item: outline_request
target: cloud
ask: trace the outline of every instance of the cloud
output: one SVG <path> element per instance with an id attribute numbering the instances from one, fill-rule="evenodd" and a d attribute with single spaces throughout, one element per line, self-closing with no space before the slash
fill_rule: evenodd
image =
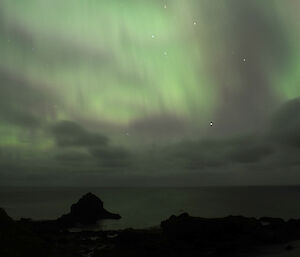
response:
<path id="1" fill-rule="evenodd" d="M 6 70 L 0 69 L 0 82 L 1 86 L 0 103 L 0 119 L 8 123 L 21 127 L 36 128 L 42 125 L 42 124 L 49 115 L 53 115 L 54 110 L 53 109 L 53 96 L 49 92 L 41 91 L 36 88 L 44 88 L 41 86 L 37 87 L 35 84 L 27 80 L 26 78 L 13 74 Z"/>
<path id="2" fill-rule="evenodd" d="M 23 24 L 15 22 L 14 18 L 13 21 L 9 21 L 5 18 L 4 17 L 6 16 L 4 10 L 5 10 L 4 5 L 3 7 L 1 3 L 0 5 L 0 31 L 3 38 L 9 38 L 10 41 L 12 41 L 16 42 L 24 47 L 31 49 L 34 45 L 33 39 L 33 35 Z"/>
<path id="3" fill-rule="evenodd" d="M 167 151 L 164 151 L 163 155 L 172 160 L 183 168 L 194 170 L 225 169 L 230 166 L 235 165 L 255 165 L 264 167 L 272 175 L 271 171 L 274 167 L 279 166 L 285 167 L 299 165 L 300 129 L 300 98 L 292 100 L 284 104 L 275 112 L 271 118 L 271 124 L 264 132 L 248 134 L 227 138 L 214 138 L 177 144 L 170 145 Z"/>
<path id="4" fill-rule="evenodd" d="M 210 75 L 215 81 L 217 88 L 217 105 L 213 118 L 218 126 L 215 130 L 217 130 L 219 135 L 234 135 L 238 133 L 247 133 L 264 125 L 272 111 L 280 102 L 274 83 L 274 73 L 278 78 L 285 72 L 292 59 L 292 55 L 291 48 L 287 32 L 284 28 L 275 2 L 269 3 L 254 0 L 248 1 L 230 0 L 224 5 L 219 5 L 217 1 L 210 1 L 203 4 L 203 15 L 204 19 L 210 26 L 206 37 L 203 38 L 203 32 L 199 31 L 198 37 L 201 37 L 206 43 L 209 52 L 208 56 L 215 56 L 206 61 Z M 194 12 L 200 12 L 196 8 Z M 217 15 L 219 19 L 215 18 Z"/>
<path id="5" fill-rule="evenodd" d="M 75 163 L 77 166 L 79 162 L 83 164 L 89 161 L 91 161 L 91 156 L 87 153 L 82 151 L 74 150 L 68 150 L 66 151 L 65 151 L 55 154 L 55 159 L 62 163 L 68 164 L 73 163 Z"/>
<path id="6" fill-rule="evenodd" d="M 78 124 L 72 121 L 59 121 L 52 129 L 53 134 L 55 137 L 55 139 L 58 146 L 63 147 L 80 147 L 101 146 L 106 146 L 108 143 L 108 138 L 102 134 L 90 132 L 85 129 Z"/>
<path id="7" fill-rule="evenodd" d="M 172 146 L 174 149 L 168 154 L 178 163 L 184 164 L 185 168 L 202 170 L 214 168 L 213 169 L 219 168 L 222 169 L 228 166 L 238 164 L 243 164 L 258 163 L 267 158 L 275 152 L 274 146 L 265 140 L 265 139 L 255 135 L 250 136 L 246 135 L 244 136 L 236 137 L 229 139 L 213 139 L 195 142 L 186 143 Z"/>
<path id="8" fill-rule="evenodd" d="M 124 148 L 110 145 L 109 138 L 101 134 L 88 131 L 77 123 L 72 121 L 61 121 L 52 128 L 52 132 L 59 147 L 66 149 L 55 155 L 55 159 L 63 163 L 75 163 L 84 162 L 95 167 L 114 168 L 127 167 L 131 165 L 131 154 L 126 150 Z M 79 146 L 81 150 L 78 149 Z"/>
<path id="9" fill-rule="evenodd" d="M 235 144 L 232 145 L 232 149 L 229 155 L 230 160 L 234 162 L 245 163 L 253 163 L 261 161 L 273 153 L 275 150 L 272 145 L 265 141 L 265 139 L 258 136 L 245 136 L 236 141 Z"/>
<path id="10" fill-rule="evenodd" d="M 135 120 L 130 124 L 129 129 L 131 131 L 144 135 L 163 137 L 171 135 L 179 135 L 186 132 L 186 121 L 182 118 L 174 114 L 169 113 L 167 114 L 163 114 L 148 116 Z"/>
<path id="11" fill-rule="evenodd" d="M 276 141 L 283 144 L 294 147 L 300 148 L 300 98 L 296 98 L 284 104 L 276 113 L 273 118 L 269 132 L 271 137 Z"/>
<path id="12" fill-rule="evenodd" d="M 11 170 L 17 174 L 35 171 L 39 174 L 39 169 L 46 167 L 50 175 L 53 170 L 63 172 L 67 170 L 79 177 L 84 174 L 87 183 L 92 183 L 94 178 L 101 178 L 106 179 L 113 185 L 123 184 L 125 178 L 128 183 L 133 183 L 130 178 L 143 178 L 147 180 L 146 184 L 174 185 L 225 184 L 264 184 L 280 183 L 280 177 L 284 176 L 284 183 L 299 181 L 300 175 L 296 172 L 300 164 L 299 157 L 299 148 L 297 142 L 299 127 L 299 99 L 294 99 L 284 104 L 272 117 L 270 127 L 261 133 L 255 133 L 232 137 L 210 138 L 205 140 L 187 141 L 154 147 L 141 151 L 132 152 L 125 148 L 112 145 L 107 137 L 99 133 L 91 132 L 74 121 L 61 121 L 51 129 L 58 146 L 53 152 L 54 162 L 50 160 L 39 160 L 35 163 L 24 162 L 21 154 L 19 157 L 17 149 L 13 149 L 9 152 L 3 148 L 0 154 L 0 159 L 5 160 L 1 164 L 3 171 L 1 175 L 5 177 Z M 33 178 L 35 173 L 30 173 Z M 289 124 L 284 127 L 284 123 Z"/>
<path id="13" fill-rule="evenodd" d="M 225 165 L 227 161 L 226 158 L 226 153 L 228 150 L 229 145 L 222 141 L 212 140 L 205 140 L 207 141 L 189 142 L 184 142 L 179 144 L 175 144 L 167 153 L 174 161 L 182 164 L 185 168 L 192 169 L 201 169 L 209 167 L 213 167 L 223 165 Z"/>
<path id="14" fill-rule="evenodd" d="M 122 148 L 118 147 L 114 147 L 110 146 L 111 147 L 104 147 L 100 148 L 100 147 L 96 148 L 92 148 L 91 147 L 90 152 L 94 158 L 95 157 L 99 162 L 101 166 L 106 167 L 127 167 L 131 165 L 131 156 L 128 151 Z"/>

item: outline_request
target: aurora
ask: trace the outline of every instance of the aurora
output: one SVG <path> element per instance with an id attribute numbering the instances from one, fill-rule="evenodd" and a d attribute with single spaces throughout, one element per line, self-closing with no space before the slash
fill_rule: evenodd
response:
<path id="1" fill-rule="evenodd" d="M 299 39 L 299 21 L 300 3 L 294 1 L 289 3 L 278 0 L 221 1 L 217 0 L 186 1 L 176 0 L 82 1 L 2 0 L 0 4 L 0 156 L 1 169 L 0 176 L 8 183 L 23 183 L 27 175 L 40 181 L 50 177 L 54 184 L 62 174 L 72 177 L 69 182 L 74 184 L 83 173 L 88 182 L 98 177 L 105 183 L 118 184 L 123 177 L 138 184 L 145 178 L 166 182 L 170 176 L 189 177 L 188 182 L 195 176 L 217 176 L 216 182 L 221 184 L 228 170 L 229 183 L 238 183 L 234 172 L 241 169 L 248 170 L 252 162 L 252 169 L 267 170 L 281 159 L 286 159 L 286 151 L 272 151 L 284 147 L 269 135 L 281 135 L 273 125 L 273 116 L 297 118 L 297 101 L 300 96 L 299 75 L 300 62 Z M 249 180 L 255 183 L 264 177 L 257 171 L 247 172 L 241 183 Z M 300 148 L 289 148 L 292 164 Z M 296 134 L 299 124 L 297 120 L 291 123 Z M 293 181 L 294 176 L 292 171 L 286 182 Z M 280 179 L 271 175 L 270 184 Z M 297 169 L 297 163 L 290 166 L 292 170 Z M 250 160 L 243 155 L 252 154 Z"/>

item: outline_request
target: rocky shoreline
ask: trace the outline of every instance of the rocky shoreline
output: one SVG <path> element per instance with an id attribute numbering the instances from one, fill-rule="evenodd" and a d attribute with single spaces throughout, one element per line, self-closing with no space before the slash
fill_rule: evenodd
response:
<path id="1" fill-rule="evenodd" d="M 72 205 L 70 213 L 62 216 L 56 220 L 42 221 L 33 221 L 29 219 L 12 220 L 6 213 L 4 209 L 0 209 L 0 256 L 8 257 L 12 256 L 29 257 L 41 256 L 50 257 L 123 257 L 129 256 L 162 257 L 186 257 L 201 256 L 205 257 L 236 256 L 241 256 L 245 253 L 253 251 L 258 247 L 275 244 L 286 244 L 286 251 L 294 250 L 288 245 L 289 241 L 300 239 L 300 220 L 293 220 L 285 221 L 279 218 L 263 217 L 259 219 L 239 216 L 230 216 L 222 218 L 202 218 L 190 216 L 186 213 L 176 216 L 172 216 L 161 223 L 159 227 L 150 229 L 130 229 L 111 231 L 92 231 L 70 232 L 69 227 L 89 224 L 93 224 L 100 219 L 120 219 L 120 215 L 110 213 L 103 208 L 103 201 L 90 193 L 82 197 L 77 203 Z"/>

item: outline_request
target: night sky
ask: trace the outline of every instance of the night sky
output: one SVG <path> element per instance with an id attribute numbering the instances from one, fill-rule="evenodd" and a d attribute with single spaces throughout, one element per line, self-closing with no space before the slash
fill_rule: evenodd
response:
<path id="1" fill-rule="evenodd" d="M 241 185 L 300 184 L 300 1 L 264 0 L 89 0 L 0 0 L 0 185 L 42 185 L 144 186 L 157 185 L 182 186 L 213 185 Z"/>

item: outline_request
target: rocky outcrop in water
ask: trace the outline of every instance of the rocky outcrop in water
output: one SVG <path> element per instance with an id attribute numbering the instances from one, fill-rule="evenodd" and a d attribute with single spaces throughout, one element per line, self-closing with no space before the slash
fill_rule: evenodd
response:
<path id="1" fill-rule="evenodd" d="M 70 214 L 66 214 L 57 219 L 58 224 L 63 227 L 72 227 L 78 224 L 84 225 L 88 225 L 95 224 L 98 220 L 105 219 L 119 219 L 122 217 L 118 214 L 114 214 L 104 209 L 102 201 L 98 197 L 91 193 L 88 193 L 81 197 L 79 201 L 71 206 Z"/>

